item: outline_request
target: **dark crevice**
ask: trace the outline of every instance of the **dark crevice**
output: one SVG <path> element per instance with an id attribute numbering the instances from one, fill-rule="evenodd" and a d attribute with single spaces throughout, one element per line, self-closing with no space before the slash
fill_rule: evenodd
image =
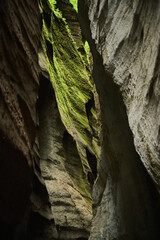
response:
<path id="1" fill-rule="evenodd" d="M 43 15 L 43 17 L 46 24 L 49 29 L 51 25 L 51 14 L 50 13 L 46 13 L 44 10 Z"/>
<path id="2" fill-rule="evenodd" d="M 63 137 L 63 146 L 65 159 L 66 159 L 64 163 L 65 164 L 65 168 L 72 178 L 75 179 L 77 178 L 78 174 L 77 172 L 73 171 L 73 166 L 75 170 L 76 167 L 78 172 L 78 168 L 79 170 L 79 177 L 81 176 L 83 172 L 82 169 L 82 165 L 79 163 L 81 163 L 80 156 L 79 156 L 75 140 L 73 138 L 67 131 L 65 131 Z"/>
<path id="3" fill-rule="evenodd" d="M 47 55 L 48 57 L 50 62 L 54 61 L 53 60 L 53 48 L 51 43 L 47 40 L 46 41 L 46 49 Z"/>
<path id="4" fill-rule="evenodd" d="M 78 238 L 75 240 L 88 240 L 88 238 Z"/>
<path id="5" fill-rule="evenodd" d="M 57 231 L 55 225 L 55 224 L 53 219 L 49 220 L 44 217 L 41 215 L 35 212 L 32 212 L 30 216 L 29 227 L 29 231 L 27 240 L 33 240 L 37 239 L 38 240 L 42 240 L 46 239 L 45 229 L 47 225 L 47 228 L 49 224 L 50 228 L 56 229 L 55 230 L 55 235 Z M 53 237 L 52 239 L 54 239 Z"/>
<path id="6" fill-rule="evenodd" d="M 91 153 L 90 152 L 88 149 L 86 149 L 87 159 L 90 167 L 92 171 L 92 177 L 90 176 L 89 176 L 91 180 L 93 177 L 92 183 L 94 182 L 97 177 L 97 159 L 95 155 Z"/>
<path id="7" fill-rule="evenodd" d="M 21 240 L 22 238 L 18 236 L 23 235 L 25 240 L 26 232 L 23 219 L 25 215 L 25 210 L 27 207 L 29 201 L 29 197 L 31 190 L 31 172 L 28 165 L 27 160 L 23 154 L 13 145 L 11 143 L 8 139 L 7 140 L 1 131 L 0 133 L 0 157 L 1 161 L 0 174 L 0 239 L 5 240 L 13 240 L 11 239 Z"/>
<path id="8" fill-rule="evenodd" d="M 86 110 L 87 118 L 89 119 L 91 112 L 92 107 L 94 107 L 94 97 L 92 96 L 93 97 L 89 99 L 85 106 Z"/>

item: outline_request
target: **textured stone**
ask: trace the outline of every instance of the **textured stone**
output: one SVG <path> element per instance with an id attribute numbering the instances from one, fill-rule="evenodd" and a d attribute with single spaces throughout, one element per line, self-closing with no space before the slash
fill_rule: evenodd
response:
<path id="1" fill-rule="evenodd" d="M 62 239 L 88 239 L 90 228 L 92 215 L 91 202 L 91 190 L 93 182 L 92 173 L 96 177 L 97 166 L 97 162 L 96 158 L 93 154 L 92 145 L 89 151 L 84 144 L 82 147 L 87 167 L 83 165 L 75 140 L 66 130 L 61 120 L 57 106 L 53 88 L 50 83 L 47 66 L 47 62 L 42 49 L 39 49 L 39 69 L 38 62 L 38 48 L 40 44 L 40 10 L 36 1 L 15 1 L 10 2 L 6 0 L 4 3 L 0 2 L 1 6 L 0 47 L 1 64 L 0 69 L 1 76 L 0 85 L 0 142 L 1 146 L 0 150 L 1 158 L 0 208 L 1 226 L 3 228 L 0 232 L 0 239 L 31 239 L 35 240 Z M 74 15 L 69 24 L 76 41 L 77 45 L 72 41 L 72 37 L 69 38 L 70 44 L 74 47 L 78 57 L 77 58 L 81 65 L 82 72 L 86 72 L 86 80 L 83 75 L 84 80 L 89 82 L 87 86 L 88 92 L 85 92 L 86 85 L 84 85 L 84 94 L 89 95 L 89 101 L 93 96 L 90 80 L 89 71 L 87 68 L 87 60 L 84 64 L 81 56 L 77 49 L 82 49 L 83 44 L 79 25 L 77 21 L 77 15 L 73 10 L 71 5 L 69 5 Z M 96 116 L 93 108 L 94 102 L 85 101 L 83 107 L 88 129 L 83 132 L 90 130 L 89 139 L 93 130 L 95 134 L 91 140 L 95 144 L 98 139 L 96 126 L 94 121 Z M 40 148 L 36 136 L 38 128 Z M 40 79 L 40 88 L 38 93 L 39 81 Z M 45 14 L 45 19 L 48 24 L 47 17 Z M 32 191 L 29 203 L 29 196 Z M 88 171 L 84 172 L 85 167 Z M 64 26 L 64 30 L 68 29 Z"/>
<path id="2" fill-rule="evenodd" d="M 53 220 L 55 224 L 52 228 L 52 232 L 50 236 L 46 235 L 47 239 L 52 239 L 53 237 L 56 239 L 76 239 L 79 237 L 88 238 L 92 215 L 91 210 L 86 201 L 85 201 L 75 185 L 76 179 L 83 179 L 83 170 L 75 142 L 65 129 L 60 117 L 52 86 L 48 79 L 44 78 L 41 82 L 40 100 L 39 107 L 40 111 L 39 115 L 40 121 L 40 130 L 39 134 L 40 146 L 40 165 L 41 171 L 49 196 L 49 200 L 51 207 L 51 218 L 47 220 Z M 56 232 L 55 234 L 54 226 L 56 226 Z"/>
<path id="3" fill-rule="evenodd" d="M 36 118 L 36 104 L 38 93 L 39 76 L 38 55 L 38 49 L 40 34 L 40 15 L 37 1 L 15 1 L 5 0 L 7 1 L 0 1 L 0 87 L 0 169 L 0 221 L 7 223 L 14 224 L 22 220 L 32 187 L 31 182 L 31 170 L 34 165 L 34 161 L 37 157 L 37 150 L 35 142 L 37 121 Z M 6 229 L 5 236 L 7 239 L 7 234 L 11 234 L 11 230 Z M 3 240 L 3 228 L 0 237 Z"/>
<path id="4" fill-rule="evenodd" d="M 97 173 L 97 160 L 94 154 L 98 148 L 98 129 L 96 113 L 94 109 L 93 86 L 90 80 L 86 54 L 83 48 L 83 58 L 87 63 L 83 62 L 81 53 L 78 50 L 82 51 L 83 45 L 80 27 L 77 19 L 77 15 L 69 1 L 58 1 L 56 5 L 50 5 L 51 1 L 41 1 L 43 26 L 42 35 L 44 52 L 40 47 L 39 54 L 39 62 L 41 70 L 38 107 L 39 123 L 39 132 L 40 166 L 41 174 L 47 191 L 43 200 L 40 191 L 32 193 L 33 212 L 31 217 L 30 238 L 35 239 L 88 239 L 90 230 L 92 215 L 92 206 L 91 191 L 93 183 Z M 92 143 L 97 145 L 97 149 L 93 148 Z M 76 67 L 75 73 L 75 63 L 79 63 Z M 81 96 L 80 102 L 77 96 Z M 81 118 L 86 121 L 80 122 Z M 58 7 L 62 11 L 59 13 Z M 81 81 L 78 84 L 77 80 Z M 87 143 L 84 142 L 87 138 Z"/>
<path id="5" fill-rule="evenodd" d="M 156 188 L 159 190 L 160 183 L 159 170 L 159 155 L 160 151 L 159 129 L 160 121 L 159 114 L 160 110 L 159 85 L 159 63 L 160 27 L 159 23 L 160 17 L 159 9 L 160 5 L 159 1 L 128 1 L 124 0 L 118 1 L 113 0 L 109 1 L 85 1 L 79 0 L 79 17 L 84 35 L 90 43 L 94 64 L 93 74 L 100 100 L 102 113 L 103 131 L 103 141 L 100 165 L 99 170 L 99 176 L 95 185 L 93 193 L 94 201 L 94 216 L 90 240 L 103 239 L 109 240 L 114 239 L 157 239 L 160 237 L 159 224 L 159 195 Z M 154 180 L 155 186 L 149 176 Z"/>
<path id="6" fill-rule="evenodd" d="M 75 36 L 76 31 L 77 36 L 81 33 L 79 26 L 78 30 L 73 31 L 75 25 L 76 30 L 79 22 L 75 22 L 76 18 L 74 17 L 73 22 L 67 22 L 68 18 L 67 12 L 73 11 L 73 6 L 68 2 L 61 1 L 57 2 L 48 1 L 41 1 L 43 24 L 42 32 L 43 42 L 43 46 L 47 61 L 50 78 L 54 89 L 57 103 L 61 118 L 64 125 L 69 134 L 73 137 L 76 142 L 77 147 L 80 157 L 80 165 L 82 165 L 83 171 L 82 178 L 78 177 L 74 180 L 77 188 L 84 198 L 91 205 L 91 189 L 90 184 L 93 184 L 92 164 L 87 159 L 90 155 L 91 161 L 97 169 L 97 162 L 96 157 L 99 158 L 99 145 L 97 135 L 95 131 L 96 127 L 90 125 L 95 117 L 96 120 L 96 113 L 94 108 L 93 91 L 93 83 L 91 80 L 90 75 L 89 64 L 82 59 L 87 59 L 86 53 L 81 54 L 79 51 L 79 41 L 83 47 L 82 36 L 77 37 L 77 39 L 78 43 L 74 41 L 72 34 Z M 58 8 L 59 5 L 60 11 Z"/>

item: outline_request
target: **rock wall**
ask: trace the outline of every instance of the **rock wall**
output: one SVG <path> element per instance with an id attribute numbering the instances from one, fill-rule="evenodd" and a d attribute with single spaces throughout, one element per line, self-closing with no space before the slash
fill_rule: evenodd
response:
<path id="1" fill-rule="evenodd" d="M 40 14 L 37 1 L 27 0 L 29 1 L 13 1 L 7 0 L 5 1 L 0 1 L 0 86 L 0 219 L 1 223 L 0 238 L 8 239 L 12 239 L 13 226 L 22 220 L 32 188 L 32 170 L 34 167 L 34 162 L 37 158 L 36 127 L 37 123 L 36 116 L 36 105 L 38 94 L 39 76 L 38 55 L 38 51 L 40 35 Z"/>
<path id="2" fill-rule="evenodd" d="M 128 1 L 124 0 L 118 1 L 113 0 L 109 1 L 85 1 L 79 0 L 79 17 L 84 35 L 89 42 L 93 56 L 94 64 L 93 74 L 100 100 L 101 105 L 103 128 L 103 141 L 99 171 L 99 176 L 94 187 L 93 193 L 94 203 L 94 216 L 90 239 L 105 239 L 109 240 L 114 239 L 158 239 L 160 235 L 158 219 L 159 219 L 159 152 L 159 132 L 160 120 L 159 115 L 160 111 L 159 84 L 159 64 L 160 27 L 159 23 L 160 17 L 159 11 L 160 5 L 159 1 Z"/>
<path id="3" fill-rule="evenodd" d="M 65 1 L 59 1 L 56 9 L 50 9 L 49 14 L 43 11 L 42 19 L 47 25 L 49 19 L 55 19 L 54 25 L 50 25 L 58 32 L 51 32 L 51 38 L 60 37 L 65 40 L 61 49 L 56 46 L 54 54 L 63 49 L 64 58 L 68 59 L 71 67 L 67 70 L 67 63 L 63 67 L 64 81 L 73 77 L 73 82 L 80 76 L 84 84 L 84 89 L 78 89 L 78 97 L 81 92 L 85 99 L 81 107 L 68 106 L 64 109 L 59 97 L 63 99 L 64 89 L 62 93 L 55 90 L 58 97 L 55 98 L 54 90 L 49 78 L 47 61 L 52 52 L 51 48 L 46 47 L 47 53 L 45 57 L 40 42 L 44 42 L 44 31 L 43 35 L 43 41 L 41 41 L 41 29 L 40 12 L 47 3 L 42 4 L 40 9 L 37 1 L 0 1 L 0 17 L 1 21 L 0 32 L 0 97 L 0 157 L 1 161 L 0 176 L 0 210 L 1 224 L 0 239 L 7 239 L 75 239 L 79 238 L 88 239 L 92 216 L 91 201 L 91 191 L 97 168 L 97 160 L 99 145 L 97 145 L 97 153 L 93 148 L 92 144 L 96 145 L 98 140 L 96 125 L 96 116 L 93 98 L 93 83 L 90 78 L 89 65 L 85 51 L 80 28 L 77 19 L 77 14 L 72 5 Z M 71 127 L 69 128 L 65 121 L 68 112 L 73 115 L 74 109 L 84 121 L 79 132 L 72 134 Z M 77 101 L 76 90 L 69 93 L 66 86 L 66 95 Z M 80 151 L 77 146 L 77 135 L 82 136 Z M 78 76 L 74 75 L 73 68 L 75 59 L 79 62 L 74 70 L 78 72 Z M 51 62 L 53 69 L 58 68 L 62 70 L 60 64 Z M 77 124 L 75 130 L 80 122 L 70 116 L 70 121 Z M 62 11 L 66 20 L 60 16 Z M 87 144 L 82 143 L 85 137 Z M 68 36 L 68 43 L 64 38 Z M 54 78 L 58 77 L 55 72 Z M 78 52 L 79 48 L 82 53 Z M 55 84 L 52 78 L 53 85 Z"/>
<path id="4" fill-rule="evenodd" d="M 75 6 L 76 1 L 50 1 L 41 1 L 41 9 L 37 1 L 26 0 L 0 1 L 0 157 L 0 239 L 28 239 L 32 240 L 67 239 L 113 240 L 151 240 L 156 240 L 160 238 L 159 222 L 160 214 L 160 202 L 159 191 L 160 187 L 159 168 L 160 114 L 159 99 L 159 62 L 160 28 L 159 24 L 160 16 L 159 12 L 160 4 L 158 0 L 153 1 L 127 0 L 95 1 L 79 0 L 79 18 L 82 29 L 82 34 L 77 18 L 77 14 L 70 2 Z M 93 76 L 100 99 L 103 129 L 103 138 L 98 177 L 93 189 L 93 199 L 94 215 L 90 237 L 89 236 L 92 215 L 91 206 L 92 201 L 91 192 L 93 183 L 97 175 L 97 160 L 100 148 L 98 136 L 98 127 L 94 101 L 96 98 L 85 44 L 86 38 L 90 45 L 94 63 L 93 70 Z M 40 30 L 40 11 L 42 20 L 42 40 Z M 43 46 L 42 51 L 40 40 Z"/>
<path id="5" fill-rule="evenodd" d="M 88 58 L 85 49 L 80 27 L 77 18 L 77 14 L 72 5 L 69 1 L 58 1 L 57 6 L 55 1 L 26 1 L 17 0 L 13 1 L 0 1 L 0 18 L 1 22 L 0 31 L 0 137 L 0 157 L 1 161 L 0 176 L 0 210 L 1 224 L 0 239 L 76 239 L 80 238 L 87 239 L 89 235 L 92 215 L 92 206 L 91 189 L 97 173 L 97 159 L 100 147 L 98 141 L 97 120 L 94 103 L 94 89 L 90 74 Z M 41 31 L 41 22 L 44 26 Z M 44 53 L 42 49 L 41 43 L 43 44 Z M 72 1 L 75 7 L 76 1 Z"/>
<path id="6" fill-rule="evenodd" d="M 41 1 L 42 19 L 42 43 L 44 51 L 40 51 L 39 56 L 39 61 L 43 74 L 40 85 L 39 102 L 38 106 L 40 123 L 39 128 L 40 158 L 40 166 L 41 172 L 49 197 L 50 211 L 49 215 L 45 210 L 45 216 L 41 210 L 37 211 L 45 220 L 45 228 L 42 223 L 34 238 L 38 237 L 50 239 L 84 239 L 88 239 L 90 230 L 92 215 L 92 203 L 91 192 L 93 183 L 97 173 L 97 159 L 99 156 L 99 144 L 97 118 L 94 103 L 94 91 L 93 82 L 90 75 L 90 67 L 85 50 L 82 36 L 76 13 L 69 1 L 59 1 L 53 3 L 52 1 Z"/>
<path id="7" fill-rule="evenodd" d="M 49 202 L 51 206 L 51 213 L 45 216 L 48 221 L 47 225 L 42 224 L 39 230 L 39 237 L 42 239 L 63 239 L 73 239 L 82 238 L 87 239 L 89 235 L 92 215 L 91 208 L 87 204 L 80 192 L 77 189 L 76 182 L 83 178 L 83 166 L 82 168 L 80 157 L 77 150 L 76 143 L 70 134 L 66 130 L 61 120 L 56 101 L 53 88 L 49 80 L 44 77 L 40 84 L 40 100 L 39 105 L 40 129 L 39 133 L 40 155 L 40 165 L 41 171 L 49 196 Z M 48 229 L 48 232 L 45 230 Z M 36 229 L 36 222 L 35 227 Z"/>

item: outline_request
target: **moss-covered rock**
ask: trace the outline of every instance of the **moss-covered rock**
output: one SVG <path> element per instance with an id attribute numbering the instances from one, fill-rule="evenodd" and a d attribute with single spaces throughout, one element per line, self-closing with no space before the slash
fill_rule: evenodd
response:
<path id="1" fill-rule="evenodd" d="M 69 1 L 73 6 L 76 11 L 78 11 L 77 4 L 77 0 L 69 0 Z"/>
<path id="2" fill-rule="evenodd" d="M 84 45 L 86 44 L 79 32 L 80 38 L 76 41 L 72 33 L 72 25 L 67 23 L 67 11 L 71 11 L 70 9 L 76 13 L 72 5 L 76 4 L 76 1 L 61 1 L 57 2 L 52 0 L 45 1 L 41 1 L 42 12 L 43 30 L 42 28 L 43 47 L 45 52 L 51 81 L 54 89 L 58 107 L 62 121 L 69 134 L 74 138 L 80 157 L 80 163 L 83 169 L 83 173 L 77 178 L 73 179 L 75 186 L 80 192 L 81 194 L 91 207 L 91 190 L 87 175 L 92 172 L 92 164 L 88 162 L 86 150 L 97 157 L 99 154 L 99 146 L 97 138 L 93 137 L 93 128 L 96 133 L 97 132 L 95 123 L 93 127 L 91 125 L 96 122 L 96 114 L 94 108 L 94 103 L 90 105 L 92 101 L 94 92 L 93 83 L 91 80 L 91 75 Z M 76 171 L 73 165 L 72 171 Z M 92 161 L 95 161 L 94 157 Z M 63 14 L 63 9 L 65 13 Z"/>

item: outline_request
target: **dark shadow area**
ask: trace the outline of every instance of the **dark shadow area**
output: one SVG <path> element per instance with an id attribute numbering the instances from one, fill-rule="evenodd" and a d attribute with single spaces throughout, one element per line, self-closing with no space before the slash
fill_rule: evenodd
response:
<path id="1" fill-rule="evenodd" d="M 6 139 L 0 131 L 0 191 L 0 240 L 17 240 L 26 239 L 26 233 L 25 224 L 22 223 L 29 200 L 29 196 L 31 191 L 31 172 L 26 159 L 20 151 L 13 146 L 10 141 Z M 23 232 L 23 238 L 21 233 Z"/>
<path id="2" fill-rule="evenodd" d="M 54 61 L 53 60 L 53 48 L 51 43 L 47 40 L 46 41 L 46 46 L 47 44 L 46 49 L 47 55 L 50 62 Z"/>
<path id="3" fill-rule="evenodd" d="M 57 234 L 54 219 L 50 219 L 52 214 L 51 211 L 51 207 L 48 194 L 43 177 L 42 178 L 40 167 L 40 162 L 37 162 L 35 166 L 36 168 L 36 173 L 38 173 L 38 175 L 34 174 L 33 179 L 33 190 L 31 198 L 32 206 L 33 210 L 31 210 L 28 222 L 28 229 L 27 227 L 28 236 L 27 240 L 40 240 L 49 239 L 45 237 L 48 236 L 54 232 L 55 230 L 55 235 Z M 40 139 L 40 134 L 41 128 L 46 126 L 43 126 L 43 112 L 47 107 L 46 103 L 47 104 L 48 104 L 53 101 L 54 103 L 54 92 L 51 83 L 47 78 L 42 75 L 40 75 L 39 96 L 37 103 L 37 113 L 39 117 L 39 123 L 38 134 Z M 47 232 L 49 228 L 54 230 L 50 232 L 52 233 Z M 42 143 L 41 142 L 39 138 L 39 144 L 40 142 L 39 149 L 40 149 Z M 46 127 L 46 135 L 48 129 Z"/>
<path id="4" fill-rule="evenodd" d="M 78 178 L 80 182 L 80 179 L 84 177 L 83 170 L 80 157 L 78 153 L 78 152 L 75 140 L 73 138 L 67 131 L 65 131 L 63 137 L 63 146 L 64 150 L 65 162 L 64 162 L 66 170 L 70 175 L 73 178 L 71 179 L 76 179 L 78 183 Z M 77 169 L 77 171 L 74 170 Z"/>
<path id="5" fill-rule="evenodd" d="M 97 177 L 97 160 L 96 156 L 91 153 L 90 152 L 86 147 L 86 149 L 87 159 L 90 167 L 92 171 L 93 181 L 94 182 Z"/>
<path id="6" fill-rule="evenodd" d="M 85 106 L 86 110 L 87 118 L 89 119 L 92 107 L 94 107 L 94 98 L 92 94 L 92 98 L 88 100 L 88 101 Z"/>
<path id="7" fill-rule="evenodd" d="M 78 238 L 75 240 L 88 240 L 88 238 Z"/>

